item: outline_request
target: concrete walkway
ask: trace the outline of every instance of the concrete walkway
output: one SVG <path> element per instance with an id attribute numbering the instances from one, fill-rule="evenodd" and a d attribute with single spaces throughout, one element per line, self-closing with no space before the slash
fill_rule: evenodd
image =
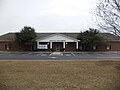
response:
<path id="1" fill-rule="evenodd" d="M 58 55 L 59 56 L 63 56 L 63 52 L 53 52 L 49 55 L 51 56 Z"/>

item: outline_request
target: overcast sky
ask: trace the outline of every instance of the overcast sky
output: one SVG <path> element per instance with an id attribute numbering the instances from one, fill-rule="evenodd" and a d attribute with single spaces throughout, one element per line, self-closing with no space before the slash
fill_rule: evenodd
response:
<path id="1" fill-rule="evenodd" d="M 0 35 L 10 32 L 16 32 L 20 31 L 23 27 L 24 26 L 30 26 L 35 28 L 36 32 L 79 32 L 82 30 L 87 29 L 91 27 L 94 27 L 95 25 L 96 24 L 92 23 L 92 16 L 91 12 L 95 9 L 97 1 L 99 0 L 0 0 Z"/>

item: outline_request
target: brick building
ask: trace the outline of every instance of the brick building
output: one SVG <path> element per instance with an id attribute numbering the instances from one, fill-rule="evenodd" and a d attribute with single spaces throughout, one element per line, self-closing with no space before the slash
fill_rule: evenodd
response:
<path id="1" fill-rule="evenodd" d="M 16 43 L 15 43 L 14 39 L 15 41 L 15 33 L 9 33 L 5 34 L 1 36 L 0 37 L 0 51 L 27 51 L 31 50 L 32 47 L 32 50 L 41 51 L 86 51 L 84 50 L 83 49 L 84 46 L 81 46 L 81 43 L 79 39 L 77 39 L 77 37 L 79 33 L 37 33 L 36 43 L 31 47 L 30 45 L 20 45 Z M 93 46 L 93 50 L 91 51 L 120 51 L 120 38 L 116 37 L 115 35 L 108 33 L 100 33 L 100 37 L 101 35 L 105 40 L 105 41 L 102 45 L 98 46 Z"/>

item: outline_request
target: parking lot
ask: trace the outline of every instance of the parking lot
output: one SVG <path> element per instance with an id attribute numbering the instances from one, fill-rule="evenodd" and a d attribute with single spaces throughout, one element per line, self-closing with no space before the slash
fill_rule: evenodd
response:
<path id="1" fill-rule="evenodd" d="M 0 60 L 120 60 L 120 52 L 52 52 L 54 53 L 46 52 L 1 52 L 0 55 Z"/>

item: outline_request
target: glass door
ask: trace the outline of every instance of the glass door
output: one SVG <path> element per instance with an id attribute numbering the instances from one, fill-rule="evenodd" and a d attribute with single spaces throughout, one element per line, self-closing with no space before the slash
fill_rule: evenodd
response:
<path id="1" fill-rule="evenodd" d="M 56 44 L 56 51 L 60 51 L 60 44 Z"/>

